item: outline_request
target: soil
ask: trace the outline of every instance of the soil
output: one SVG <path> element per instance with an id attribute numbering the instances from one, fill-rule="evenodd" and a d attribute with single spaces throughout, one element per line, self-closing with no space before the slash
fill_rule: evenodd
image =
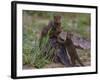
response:
<path id="1" fill-rule="evenodd" d="M 50 63 L 52 64 L 48 64 L 43 68 L 62 68 L 66 67 L 66 66 L 60 63 Z M 34 65 L 25 65 L 24 64 L 23 69 L 38 69 L 34 67 Z M 90 66 L 91 65 L 90 62 L 84 62 L 85 66 Z M 77 65 L 79 65 L 78 63 Z"/>

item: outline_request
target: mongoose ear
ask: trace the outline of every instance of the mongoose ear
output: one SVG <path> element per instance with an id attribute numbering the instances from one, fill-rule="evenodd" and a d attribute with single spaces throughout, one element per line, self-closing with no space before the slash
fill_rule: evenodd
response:
<path id="1" fill-rule="evenodd" d="M 73 37 L 73 36 L 72 32 L 67 32 L 67 35 L 71 37 Z"/>
<path id="2" fill-rule="evenodd" d="M 74 34 L 70 33 L 70 36 L 73 37 L 73 35 Z"/>
<path id="3" fill-rule="evenodd" d="M 61 16 L 59 15 L 54 15 L 54 19 L 59 18 L 57 19 L 61 19 Z"/>

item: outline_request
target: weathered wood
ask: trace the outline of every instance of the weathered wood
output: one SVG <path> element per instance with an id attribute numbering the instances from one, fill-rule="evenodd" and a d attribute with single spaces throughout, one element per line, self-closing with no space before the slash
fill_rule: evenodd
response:
<path id="1" fill-rule="evenodd" d="M 71 38 L 73 42 L 76 47 L 76 48 L 85 49 L 90 49 L 91 47 L 91 42 L 88 40 L 81 38 L 83 37 L 77 36 L 76 36 L 73 34 L 72 38 Z M 59 36 L 59 37 L 65 41 L 66 39 L 67 32 L 64 32 L 64 31 L 60 33 Z"/>

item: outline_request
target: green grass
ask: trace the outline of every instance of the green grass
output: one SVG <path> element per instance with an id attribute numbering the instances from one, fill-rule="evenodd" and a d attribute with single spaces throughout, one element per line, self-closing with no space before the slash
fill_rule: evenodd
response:
<path id="1" fill-rule="evenodd" d="M 49 36 L 48 35 L 50 34 L 47 34 L 46 37 L 45 37 L 41 39 L 39 39 L 35 38 L 34 43 L 35 41 L 33 48 L 31 44 L 30 45 L 31 46 L 28 46 L 29 44 L 28 41 L 26 47 L 24 42 L 24 44 L 23 47 L 24 45 L 23 50 L 23 54 L 24 52 L 23 57 L 23 64 L 29 64 L 33 65 L 37 68 L 41 68 L 45 66 L 47 64 L 48 64 L 52 62 L 52 56 L 54 52 L 54 49 L 51 49 L 50 44 L 48 44 L 49 42 Z M 41 45 L 39 45 L 40 43 L 41 41 Z"/>

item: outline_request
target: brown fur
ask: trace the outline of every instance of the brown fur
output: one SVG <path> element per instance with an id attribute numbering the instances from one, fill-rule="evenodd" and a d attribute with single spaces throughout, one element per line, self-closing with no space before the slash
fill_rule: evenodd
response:
<path id="1" fill-rule="evenodd" d="M 72 34 L 69 32 L 68 31 L 66 38 L 66 44 L 65 42 L 67 50 L 71 60 L 73 66 L 77 65 L 76 64 L 76 61 L 79 62 L 80 65 L 83 66 L 84 66 L 84 65 L 80 59 L 78 55 L 75 47 L 71 39 Z"/>
<path id="2" fill-rule="evenodd" d="M 51 29 L 52 33 L 50 33 L 50 37 L 57 36 L 58 36 L 58 35 L 61 31 L 61 16 L 56 15 L 56 17 L 55 15 L 52 21 L 49 21 L 48 25 L 44 27 L 41 33 L 41 37 L 43 37 L 47 34 L 50 29 Z"/>

